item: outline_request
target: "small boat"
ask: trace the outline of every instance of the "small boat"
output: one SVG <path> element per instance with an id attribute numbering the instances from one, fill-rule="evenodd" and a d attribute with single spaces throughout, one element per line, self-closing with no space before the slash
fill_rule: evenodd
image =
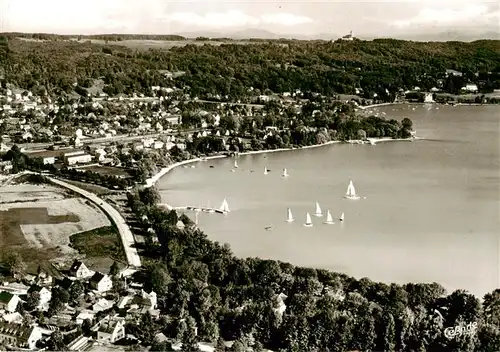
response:
<path id="1" fill-rule="evenodd" d="M 269 230 L 267 231 L 271 230 L 272 226 L 267 226 L 266 225 L 265 230 Z"/>
<path id="2" fill-rule="evenodd" d="M 313 225 L 310 214 L 307 211 L 306 216 L 306 222 L 304 224 L 305 227 L 312 227 Z"/>
<path id="3" fill-rule="evenodd" d="M 287 213 L 287 217 L 286 222 L 293 222 L 294 220 L 292 213 L 290 208 L 288 208 Z"/>
<path id="4" fill-rule="evenodd" d="M 344 220 L 344 212 L 342 212 L 340 218 L 339 219 L 342 223 Z"/>
<path id="5" fill-rule="evenodd" d="M 353 200 L 357 200 L 361 198 L 356 194 L 356 191 L 353 184 L 352 180 L 350 180 L 345 197 L 345 198 Z"/>
<path id="6" fill-rule="evenodd" d="M 318 217 L 322 217 L 323 216 L 322 211 L 320 207 L 318 202 L 316 202 L 316 208 L 315 213 L 314 215 Z"/>
<path id="7" fill-rule="evenodd" d="M 218 209 L 221 211 L 225 214 L 230 212 L 230 210 L 226 199 L 224 199 L 220 208 Z"/>
<path id="8" fill-rule="evenodd" d="M 331 214 L 329 210 L 327 210 L 327 218 L 325 222 L 325 224 L 334 224 L 334 222 Z"/>
<path id="9" fill-rule="evenodd" d="M 237 162 L 235 159 L 233 168 L 235 169 L 239 167 Z"/>
<path id="10" fill-rule="evenodd" d="M 233 172 L 237 171 L 234 169 L 229 170 L 232 172 Z"/>
<path id="11" fill-rule="evenodd" d="M 284 177 L 288 177 L 289 176 L 287 172 L 287 169 L 285 168 L 284 167 L 282 176 Z"/>
<path id="12" fill-rule="evenodd" d="M 212 207 L 211 209 L 210 202 L 207 202 L 207 212 L 210 213 L 215 213 L 215 211 Z"/>
<path id="13" fill-rule="evenodd" d="M 267 175 L 269 171 L 266 166 L 264 170 L 264 175 Z"/>

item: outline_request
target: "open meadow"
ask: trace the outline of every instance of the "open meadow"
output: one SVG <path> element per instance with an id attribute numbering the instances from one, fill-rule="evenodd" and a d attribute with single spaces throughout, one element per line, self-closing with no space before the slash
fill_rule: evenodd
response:
<path id="1" fill-rule="evenodd" d="M 0 189 L 0 257 L 12 251 L 18 252 L 26 263 L 29 271 L 35 270 L 40 263 L 66 263 L 83 256 L 90 266 L 102 270 L 107 269 L 114 259 L 119 260 L 121 249 L 119 238 L 110 221 L 104 213 L 94 204 L 55 186 L 23 183 L 3 185 Z M 115 253 L 101 249 L 106 247 L 111 247 Z M 98 238 L 101 234 L 106 238 Z"/>

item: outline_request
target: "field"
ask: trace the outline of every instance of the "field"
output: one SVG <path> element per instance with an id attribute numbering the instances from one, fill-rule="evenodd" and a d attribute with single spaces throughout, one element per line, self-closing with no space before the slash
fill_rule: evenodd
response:
<path id="1" fill-rule="evenodd" d="M 149 40 L 128 40 L 109 42 L 107 44 L 124 46 L 133 49 L 160 49 L 167 50 L 176 47 L 181 46 L 185 46 L 189 44 L 194 45 L 213 45 L 218 46 L 224 44 L 247 44 L 252 43 L 247 41 L 213 41 L 191 40 L 187 40 L 179 41 L 171 41 Z M 101 40 L 90 40 L 94 44 L 105 44 L 105 41 Z"/>
<path id="2" fill-rule="evenodd" d="M 82 198 L 76 197 L 56 187 L 48 185 L 34 185 L 25 183 L 19 184 L 4 185 L 0 187 L 0 257 L 12 251 L 18 252 L 22 257 L 28 266 L 29 271 L 34 271 L 40 262 L 65 263 L 83 257 L 70 244 L 70 237 L 75 234 L 111 227 L 111 223 L 107 217 L 97 206 Z M 121 252 L 115 249 L 120 247 L 119 237 L 115 231 L 107 231 L 101 239 L 107 244 L 102 247 L 109 250 L 98 251 L 86 250 L 82 244 L 77 248 L 87 255 L 86 261 L 91 265 L 100 264 L 92 269 L 104 270 L 108 269 L 114 259 L 119 259 Z"/>
<path id="3" fill-rule="evenodd" d="M 123 168 L 114 167 L 108 166 L 89 166 L 87 167 L 80 167 L 79 170 L 86 171 L 90 171 L 104 175 L 122 177 L 130 177 L 131 175 L 129 171 Z"/>

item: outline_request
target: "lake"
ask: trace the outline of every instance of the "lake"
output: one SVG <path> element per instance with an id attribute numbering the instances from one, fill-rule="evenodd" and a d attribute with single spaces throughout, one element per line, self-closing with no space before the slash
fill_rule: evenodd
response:
<path id="1" fill-rule="evenodd" d="M 243 257 L 255 256 L 290 262 L 295 265 L 329 269 L 359 278 L 367 277 L 375 281 L 403 283 L 412 282 L 439 282 L 449 291 L 462 288 L 480 296 L 500 286 L 500 107 L 492 106 L 393 105 L 373 109 L 391 118 L 411 118 L 418 136 L 426 139 L 412 142 L 388 142 L 371 145 L 336 144 L 312 149 L 243 156 L 238 157 L 239 168 L 232 172 L 233 158 L 219 159 L 196 163 L 196 168 L 176 168 L 158 182 L 163 201 L 172 205 L 219 206 L 226 197 L 231 211 L 228 215 L 199 213 L 199 227 L 213 240 L 229 243 L 236 255 Z M 326 219 L 313 216 L 317 201 L 325 214 L 328 208 L 335 219 L 335 225 L 322 224 Z M 343 199 L 351 178 L 361 199 L 356 201 Z M 310 228 L 303 227 L 306 211 L 311 213 L 314 226 Z M 295 219 L 293 223 L 285 223 L 287 206 L 291 208 Z M 289 178 L 281 178 L 282 168 L 288 168 Z M 345 220 L 342 224 L 336 219 L 345 212 Z M 265 166 L 272 171 L 267 176 L 263 172 Z"/>

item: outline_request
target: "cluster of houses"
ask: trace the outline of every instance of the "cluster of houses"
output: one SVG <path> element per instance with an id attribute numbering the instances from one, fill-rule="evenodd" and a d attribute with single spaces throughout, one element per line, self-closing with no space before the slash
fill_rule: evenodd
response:
<path id="1" fill-rule="evenodd" d="M 135 321 L 148 311 L 154 318 L 159 316 L 156 293 L 144 291 L 140 284 L 132 283 L 126 287 L 126 295 L 112 292 L 113 280 L 109 275 L 92 271 L 83 262 L 76 260 L 65 275 L 60 277 L 54 277 L 41 270 L 36 276 L 26 275 L 23 282 L 6 283 L 0 284 L 0 346 L 33 350 L 43 347 L 55 331 L 60 331 L 63 335 L 72 334 L 72 340 L 68 344 L 69 350 L 78 351 L 84 350 L 94 344 L 101 346 L 114 343 L 127 337 L 124 324 Z M 54 287 L 59 287 L 69 292 L 72 286 L 78 283 L 83 285 L 84 289 L 77 303 L 65 303 L 64 308 L 51 317 L 40 320 L 38 315 L 48 311 L 51 304 Z M 87 336 L 77 333 L 76 327 L 81 326 L 85 321 L 90 322 L 91 335 Z M 26 302 L 36 296 L 36 303 L 33 311 L 25 312 Z"/>

